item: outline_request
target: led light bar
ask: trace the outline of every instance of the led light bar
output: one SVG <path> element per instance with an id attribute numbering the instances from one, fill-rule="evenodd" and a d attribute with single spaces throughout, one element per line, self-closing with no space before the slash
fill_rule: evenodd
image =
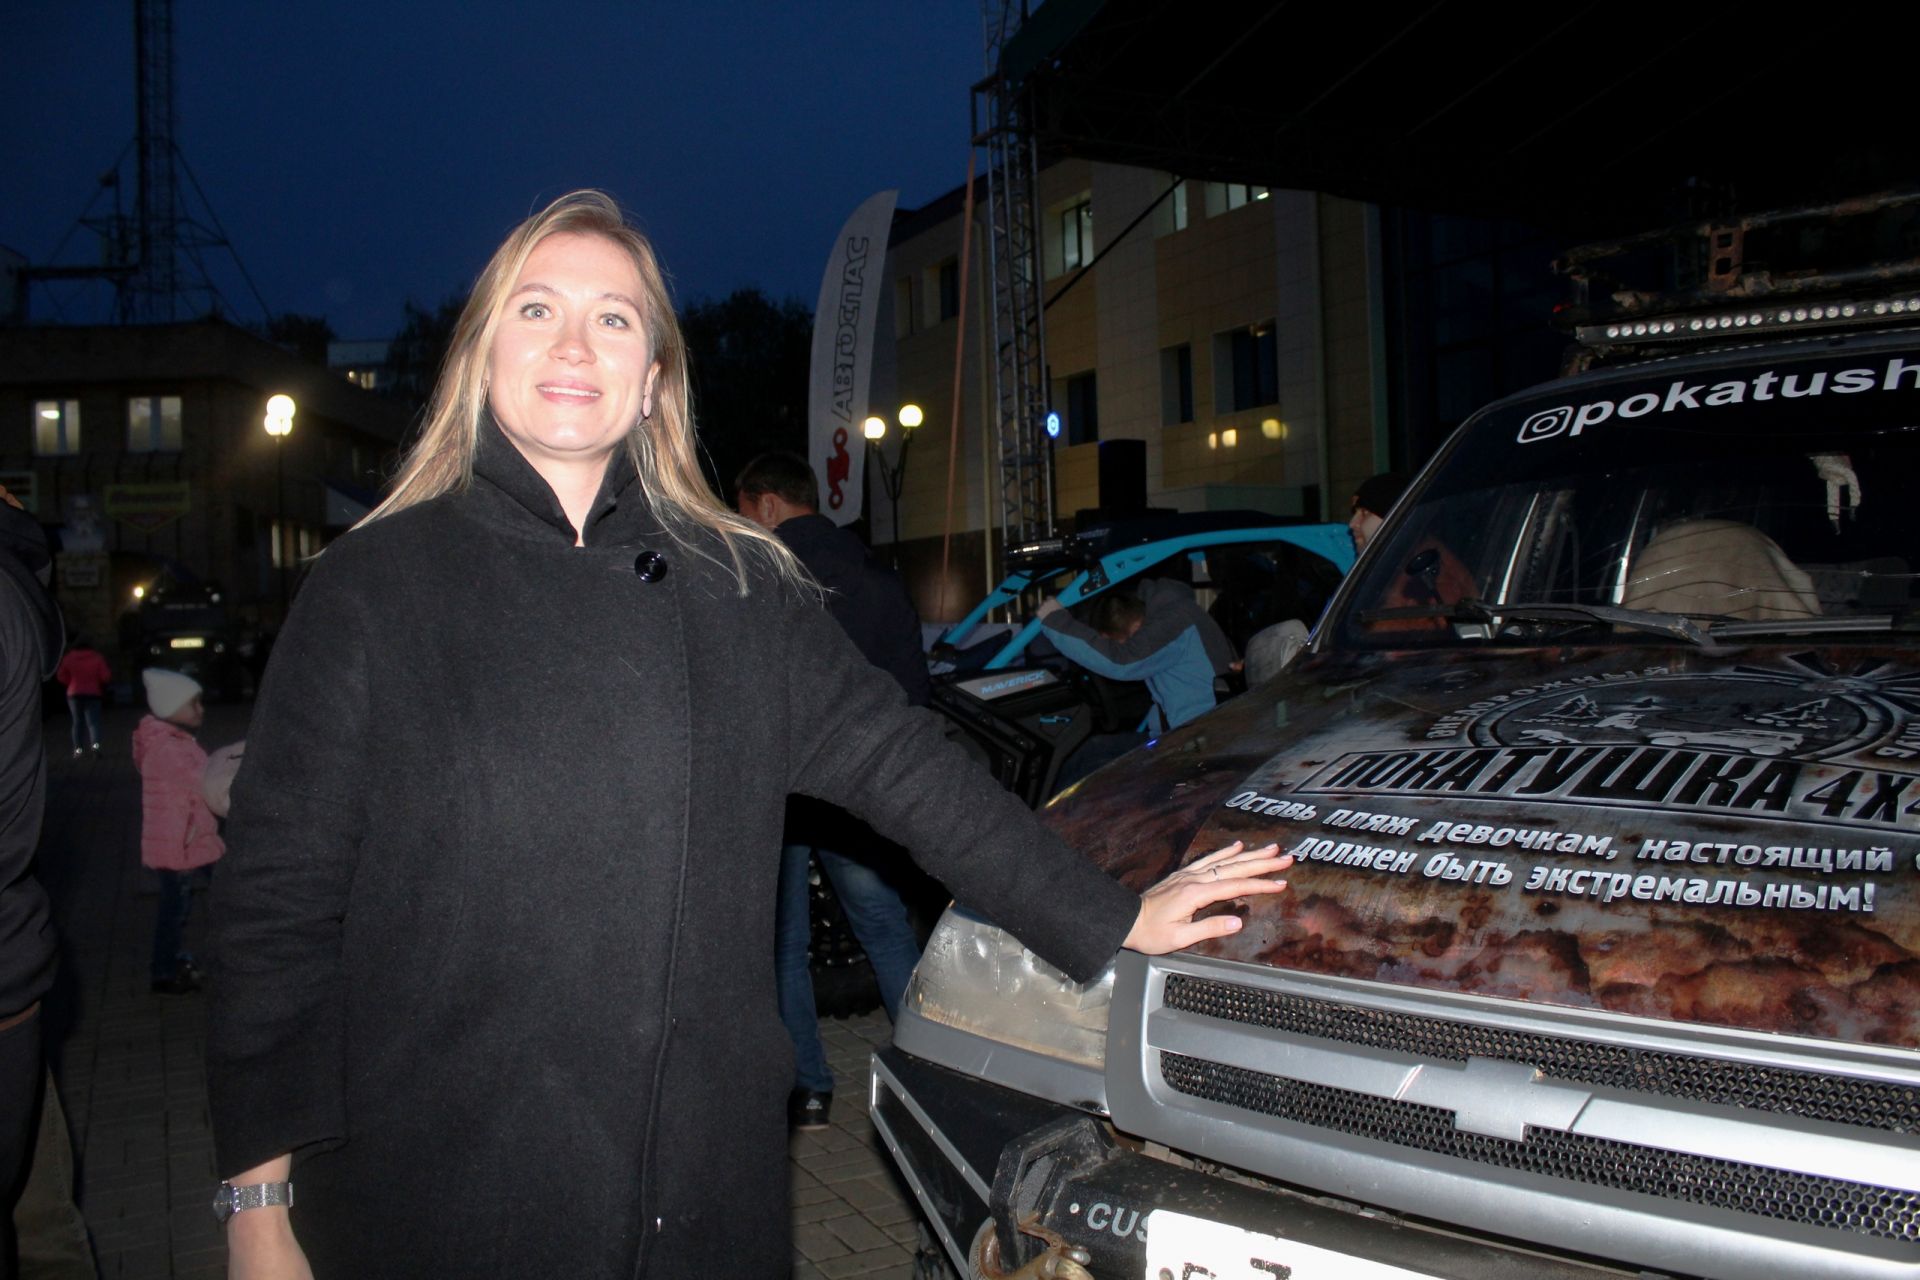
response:
<path id="1" fill-rule="evenodd" d="M 1688 340 L 1731 331 L 1778 330 L 1785 328 L 1841 327 L 1885 321 L 1908 315 L 1920 318 L 1920 295 L 1892 299 L 1757 306 L 1706 314 L 1693 314 L 1577 326 L 1576 340 L 1590 346 L 1670 340 Z"/>

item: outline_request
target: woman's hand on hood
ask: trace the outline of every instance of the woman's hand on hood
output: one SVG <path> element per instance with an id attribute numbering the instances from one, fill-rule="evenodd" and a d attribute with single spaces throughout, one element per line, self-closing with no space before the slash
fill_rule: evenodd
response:
<path id="1" fill-rule="evenodd" d="M 1268 878 L 1292 865 L 1292 855 L 1280 855 L 1276 843 L 1249 850 L 1238 841 L 1184 866 L 1147 890 L 1142 896 L 1139 914 L 1123 945 L 1129 949 L 1152 955 L 1177 951 L 1201 941 L 1237 932 L 1243 925 L 1239 917 L 1228 913 L 1197 920 L 1193 916 L 1207 907 L 1233 899 L 1285 891 L 1287 881 Z"/>

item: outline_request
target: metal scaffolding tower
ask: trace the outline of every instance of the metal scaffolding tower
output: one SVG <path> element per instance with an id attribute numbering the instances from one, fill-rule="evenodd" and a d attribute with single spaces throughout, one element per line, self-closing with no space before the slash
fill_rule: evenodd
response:
<path id="1" fill-rule="evenodd" d="M 179 235 L 182 225 L 174 135 L 173 21 L 171 0 L 135 0 L 136 116 L 137 182 L 138 204 L 136 272 L 121 289 L 118 318 L 124 321 L 172 321 L 181 272 Z"/>
<path id="2" fill-rule="evenodd" d="M 209 210 L 211 228 L 188 217 L 180 181 L 185 162 L 176 142 L 173 0 L 134 0 L 136 79 L 137 220 L 130 230 L 136 248 L 134 273 L 120 284 L 115 318 L 124 323 L 160 323 L 221 313 L 229 309 L 206 269 L 204 251 L 233 248 Z"/>
<path id="3" fill-rule="evenodd" d="M 100 236 L 101 254 L 97 264 L 26 266 L 18 274 L 28 283 L 89 279 L 110 281 L 115 290 L 113 318 L 116 323 L 166 323 L 228 313 L 231 309 L 207 270 L 206 251 L 225 250 L 265 317 L 267 309 L 188 168 L 175 139 L 175 69 L 173 0 L 133 0 L 137 134 L 129 149 L 134 154 L 136 186 L 132 213 L 122 208 L 119 166 L 103 178 L 95 199 L 112 192 L 112 211 L 83 214 L 77 223 Z M 181 181 L 183 174 L 206 213 L 205 224 L 189 216 Z M 26 311 L 23 293 L 12 321 L 25 322 Z"/>
<path id="4" fill-rule="evenodd" d="M 1053 486 L 1051 448 L 1044 426 L 1049 397 L 1043 322 L 1042 275 L 1037 209 L 1037 158 L 1029 119 L 1030 99 L 1023 85 L 1009 82 L 1001 70 L 1001 52 L 1026 16 L 1026 0 L 982 0 L 988 78 L 975 87 L 973 98 L 973 142 L 987 150 L 988 269 L 993 295 L 993 364 L 999 463 L 1001 475 L 1003 548 L 1051 535 L 1053 528 Z"/>

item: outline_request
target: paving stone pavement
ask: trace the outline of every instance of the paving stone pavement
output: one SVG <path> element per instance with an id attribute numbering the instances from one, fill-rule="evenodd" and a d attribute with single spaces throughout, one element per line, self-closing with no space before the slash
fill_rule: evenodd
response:
<path id="1" fill-rule="evenodd" d="M 870 1122 L 866 1108 L 872 1049 L 887 1042 L 891 1028 L 882 1012 L 842 1021 L 822 1019 L 820 1027 L 828 1061 L 835 1074 L 835 1096 L 828 1130 L 793 1135 L 791 1145 L 795 1280 L 864 1276 L 901 1280 L 912 1277 L 918 1211 Z"/>
<path id="2" fill-rule="evenodd" d="M 226 1274 L 223 1238 L 208 1208 L 215 1179 L 204 1075 L 205 1004 L 199 996 L 158 996 L 147 988 L 156 885 L 139 864 L 139 784 L 129 756 L 138 711 L 114 707 L 105 714 L 105 750 L 100 759 L 70 760 L 64 715 L 48 721 L 49 795 L 38 866 L 53 902 L 62 948 L 60 975 L 46 1005 L 48 1049 L 74 1138 L 79 1202 L 92 1234 L 103 1280 L 218 1280 Z M 866 1115 L 868 1054 L 890 1034 L 884 1013 L 821 1022 L 821 1032 L 837 1082 L 831 1128 L 791 1139 L 795 1280 L 911 1277 L 917 1214 Z M 209 748 L 244 736 L 248 706 L 212 706 L 199 738 Z M 190 950 L 204 937 L 204 899 L 197 896 L 187 935 Z"/>

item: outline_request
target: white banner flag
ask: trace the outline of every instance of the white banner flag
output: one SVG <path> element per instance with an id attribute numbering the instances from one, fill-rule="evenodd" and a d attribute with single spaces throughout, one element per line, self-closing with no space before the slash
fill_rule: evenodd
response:
<path id="1" fill-rule="evenodd" d="M 886 284 L 884 265 L 897 191 L 889 190 L 873 195 L 854 212 L 840 232 L 828 260 L 818 300 L 812 341 L 809 394 L 809 456 L 820 486 L 821 512 L 841 526 L 861 515 L 865 453 L 862 424 L 867 414 L 875 321 Z"/>

